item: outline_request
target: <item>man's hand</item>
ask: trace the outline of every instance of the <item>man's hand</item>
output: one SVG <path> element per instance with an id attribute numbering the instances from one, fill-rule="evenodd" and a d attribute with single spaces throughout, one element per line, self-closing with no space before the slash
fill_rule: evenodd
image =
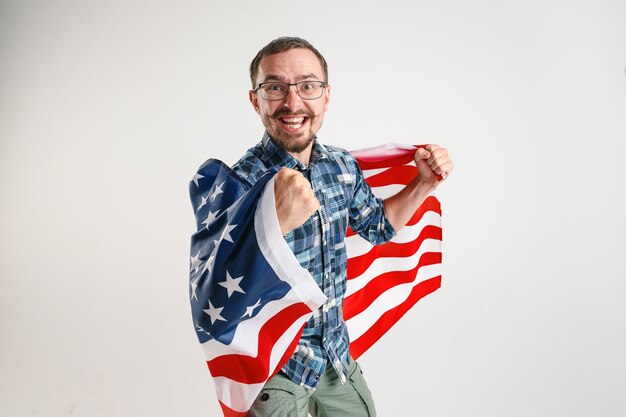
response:
<path id="1" fill-rule="evenodd" d="M 418 148 L 415 153 L 414 159 L 419 172 L 418 177 L 422 184 L 430 186 L 434 189 L 438 183 L 444 180 L 452 170 L 454 166 L 446 148 L 442 148 L 435 144 L 430 144 L 422 148 Z"/>
<path id="2" fill-rule="evenodd" d="M 396 232 L 406 225 L 416 210 L 437 186 L 442 181 L 449 175 L 453 168 L 453 163 L 446 149 L 430 143 L 423 148 L 418 148 L 414 155 L 414 159 L 419 172 L 413 180 L 403 189 L 395 195 L 390 197 L 385 200 L 385 212 L 388 219 Z"/>
<path id="3" fill-rule="evenodd" d="M 274 186 L 276 211 L 282 235 L 285 235 L 294 229 L 302 225 L 319 207 L 319 203 L 315 196 L 310 183 L 301 173 L 295 170 L 283 167 L 276 175 Z"/>

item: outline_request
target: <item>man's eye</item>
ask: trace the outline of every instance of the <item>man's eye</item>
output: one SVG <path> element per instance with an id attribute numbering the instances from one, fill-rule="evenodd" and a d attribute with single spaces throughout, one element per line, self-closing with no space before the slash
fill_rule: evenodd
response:
<path id="1" fill-rule="evenodd" d="M 315 89 L 315 84 L 313 83 L 304 83 L 301 88 L 302 88 L 302 90 L 306 91 Z"/>
<path id="2" fill-rule="evenodd" d="M 283 89 L 283 87 L 279 84 L 271 84 L 267 86 L 268 90 L 275 92 L 282 91 Z"/>

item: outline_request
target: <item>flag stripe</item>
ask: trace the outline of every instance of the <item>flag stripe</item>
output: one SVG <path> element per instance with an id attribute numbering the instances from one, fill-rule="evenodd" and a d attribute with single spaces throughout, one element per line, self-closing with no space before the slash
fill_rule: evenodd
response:
<path id="1" fill-rule="evenodd" d="M 376 169 L 407 164 L 413 161 L 413 156 L 417 147 L 424 147 L 423 145 L 413 146 L 401 145 L 396 147 L 392 146 L 384 145 L 379 147 L 353 151 L 351 152 L 358 162 L 362 170 Z"/>
<path id="2" fill-rule="evenodd" d="M 348 279 L 353 279 L 361 275 L 377 260 L 382 258 L 399 257 L 411 257 L 418 251 L 425 239 L 432 239 L 441 240 L 441 227 L 429 225 L 420 230 L 419 234 L 412 242 L 402 243 L 390 242 L 383 245 L 374 246 L 372 250 L 365 254 L 352 258 L 352 262 L 348 264 L 347 275 Z"/>
<path id="3" fill-rule="evenodd" d="M 271 318 L 261 327 L 258 337 L 258 355 L 253 357 L 239 354 L 221 355 L 214 359 L 207 361 L 208 366 L 213 377 L 224 376 L 234 381 L 249 384 L 264 382 L 275 369 L 270 369 L 269 359 L 271 350 L 274 348 L 273 341 L 279 339 L 281 335 L 285 334 L 291 325 L 309 313 L 310 309 L 303 303 L 299 303 L 290 305 Z"/>
<path id="4" fill-rule="evenodd" d="M 439 252 L 440 244 L 440 240 L 427 239 L 422 244 L 418 251 L 412 256 L 407 258 L 391 258 L 381 259 L 373 262 L 371 267 L 361 275 L 348 281 L 348 287 L 346 293 L 346 298 L 360 291 L 372 280 L 381 274 L 392 271 L 398 271 L 400 272 L 413 270 L 417 266 L 422 255 L 429 252 L 435 253 Z"/>
<path id="5" fill-rule="evenodd" d="M 370 328 L 358 338 L 351 341 L 350 346 L 350 352 L 353 358 L 358 358 L 374 344 L 417 302 L 422 298 L 440 288 L 441 282 L 441 275 L 433 278 L 423 281 L 414 287 L 406 301 L 400 305 L 395 309 L 385 312 L 376 322 L 372 324 Z"/>
<path id="6" fill-rule="evenodd" d="M 366 314 L 362 313 L 357 315 L 352 318 L 352 327 L 349 328 L 351 340 L 355 340 L 362 336 L 386 311 L 398 307 L 408 299 L 410 294 L 414 287 L 419 285 L 422 281 L 430 279 L 441 275 L 441 264 L 432 264 L 419 268 L 417 278 L 413 281 L 398 285 L 391 288 L 373 301 L 364 311 Z"/>
<path id="7" fill-rule="evenodd" d="M 404 165 L 400 166 L 391 167 L 379 173 L 371 175 L 369 172 L 364 173 L 367 179 L 367 183 L 373 188 L 384 186 L 391 184 L 395 184 L 408 185 L 413 179 L 417 173 L 417 169 L 415 165 Z"/>
<path id="8" fill-rule="evenodd" d="M 429 225 L 438 227 L 441 222 L 439 213 L 428 211 L 422 216 L 417 223 L 409 224 L 398 231 L 397 235 L 393 238 L 391 242 L 400 243 L 409 243 L 419 236 L 420 230 Z M 375 246 L 354 234 L 351 236 L 346 238 L 348 253 L 348 257 L 355 258 L 371 251 Z"/>
<path id="9" fill-rule="evenodd" d="M 259 337 L 262 332 L 258 331 L 267 325 L 265 324 L 275 316 L 280 315 L 283 309 L 291 304 L 300 302 L 296 293 L 292 290 L 287 293 L 282 299 L 268 302 L 251 318 L 240 323 L 235 330 L 235 334 L 229 344 L 222 343 L 215 339 L 211 339 L 202 344 L 207 361 L 211 361 L 220 356 L 234 354 L 242 354 L 255 357 L 259 356 L 258 347 L 261 343 Z M 292 318 L 299 318 L 295 314 Z"/>
<path id="10" fill-rule="evenodd" d="M 344 307 L 344 318 L 348 320 L 364 311 L 366 307 L 370 308 L 377 298 L 381 296 L 395 286 L 414 282 L 422 267 L 434 265 L 441 263 L 441 254 L 436 252 L 427 252 L 420 255 L 417 265 L 413 268 L 405 271 L 394 271 L 383 273 L 370 280 L 360 291 L 346 297 L 347 307 Z"/>

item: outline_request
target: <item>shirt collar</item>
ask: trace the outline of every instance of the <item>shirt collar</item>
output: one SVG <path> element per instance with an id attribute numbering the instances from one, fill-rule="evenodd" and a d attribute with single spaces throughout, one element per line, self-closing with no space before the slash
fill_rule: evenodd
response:
<path id="1" fill-rule="evenodd" d="M 300 170 L 301 171 L 308 168 L 298 160 L 283 149 L 270 137 L 267 131 L 263 134 L 262 142 L 264 151 L 270 162 L 275 165 L 284 166 L 288 168 Z M 316 137 L 314 137 L 309 167 L 328 156 L 328 151 L 326 147 L 318 142 Z"/>

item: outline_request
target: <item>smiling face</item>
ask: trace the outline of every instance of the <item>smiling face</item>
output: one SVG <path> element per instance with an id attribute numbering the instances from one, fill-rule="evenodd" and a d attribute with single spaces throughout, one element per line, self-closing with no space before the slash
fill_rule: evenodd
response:
<path id="1" fill-rule="evenodd" d="M 324 114 L 328 107 L 330 92 L 330 87 L 326 87 L 321 97 L 317 99 L 309 100 L 302 99 L 295 91 L 295 86 L 291 86 L 287 96 L 281 100 L 265 100 L 260 91 L 250 91 L 249 98 L 255 110 L 260 116 L 262 121 L 270 136 L 285 150 L 306 164 L 310 155 L 312 141 L 322 124 Z M 286 51 L 266 56 L 261 60 L 255 85 L 265 82 L 272 81 L 291 83 L 308 80 L 313 81 L 324 81 L 324 75 L 320 62 L 313 52 L 304 48 L 296 48 Z"/>

